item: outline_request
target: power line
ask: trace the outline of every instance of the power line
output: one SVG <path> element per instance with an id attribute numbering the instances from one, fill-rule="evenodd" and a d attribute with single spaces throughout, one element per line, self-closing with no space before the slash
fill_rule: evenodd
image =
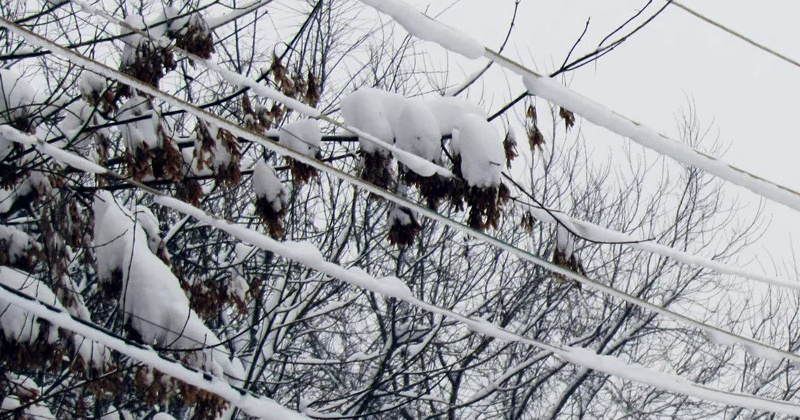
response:
<path id="1" fill-rule="evenodd" d="M 129 85 L 186 111 L 205 121 L 230 131 L 235 135 L 290 157 L 384 198 L 396 204 L 414 209 L 427 217 L 458 230 L 467 235 L 500 248 L 519 258 L 576 281 L 593 289 L 654 312 L 680 323 L 692 326 L 712 335 L 721 335 L 741 345 L 761 348 L 765 353 L 777 358 L 785 357 L 800 363 L 800 356 L 748 337 L 744 337 L 694 319 L 636 297 L 595 280 L 568 270 L 545 259 L 480 231 L 468 227 L 428 208 L 368 183 L 352 175 L 274 142 L 264 140 L 262 136 L 239 126 L 133 78 L 74 52 L 63 48 L 57 44 L 0 17 L 0 22 L 10 30 L 23 37 L 29 42 L 52 50 L 55 54 L 86 67 L 107 77 Z M 41 150 L 80 168 L 88 166 L 113 178 L 127 182 L 154 196 L 156 202 L 184 214 L 194 217 L 231 234 L 239 239 L 301 263 L 333 277 L 338 277 L 325 270 L 329 265 L 320 265 L 318 260 L 299 255 L 287 245 L 283 244 L 250 229 L 235 225 L 183 202 L 167 196 L 161 192 L 122 175 L 112 172 L 85 159 L 48 144 L 42 144 L 32 136 L 27 136 L 7 126 L 0 126 L 0 132 L 4 132 L 8 139 L 28 145 L 48 146 Z M 349 272 L 336 269 L 335 272 L 350 278 Z M 353 284 L 364 287 L 357 278 Z"/>
<path id="2" fill-rule="evenodd" d="M 233 386 L 207 373 L 188 367 L 177 361 L 168 359 L 148 348 L 118 336 L 93 323 L 76 318 L 64 310 L 42 302 L 31 296 L 0 283 L 0 295 L 2 299 L 35 315 L 61 328 L 72 331 L 92 341 L 98 342 L 110 348 L 137 360 L 181 381 L 219 396 L 237 406 L 250 416 L 268 419 L 307 419 L 306 417 L 284 407 L 273 400 L 252 395 L 247 391 Z"/>
<path id="3" fill-rule="evenodd" d="M 684 252 L 656 244 L 641 244 L 638 248 L 676 259 L 685 263 L 702 266 L 724 274 L 733 275 L 746 278 L 768 284 L 796 289 L 800 288 L 800 283 L 790 281 L 761 274 L 747 273 L 740 269 L 712 261 L 707 261 L 697 257 L 688 255 Z M 157 42 L 166 41 L 142 30 L 131 26 L 126 22 L 118 19 L 102 10 L 87 5 L 83 8 L 88 13 L 97 15 L 113 21 Z M 173 47 L 178 51 L 187 56 L 194 59 L 207 68 L 221 74 L 224 72 L 231 73 L 229 77 L 238 80 L 244 77 L 240 75 L 223 69 L 216 65 L 200 59 L 177 47 Z M 356 132 L 360 137 L 375 138 L 367 133 L 363 133 L 352 127 L 348 127 L 324 115 L 318 115 L 318 117 L 338 127 Z M 440 174 L 450 174 L 449 170 L 440 166 L 432 164 Z M 271 99 L 275 99 L 259 89 L 253 89 L 255 94 Z M 82 6 L 86 5 L 83 0 L 69 0 Z M 380 139 L 374 139 L 379 141 L 381 146 L 392 146 Z M 565 223 L 557 217 L 552 217 L 558 225 Z M 578 221 L 571 219 L 571 223 L 587 224 L 586 222 Z M 293 133 L 288 133 L 302 141 L 304 141 Z M 628 236 L 617 231 L 612 233 Z M 247 79 L 248 82 L 256 83 L 251 80 Z M 409 152 L 400 151 L 406 154 Z"/>
<path id="4" fill-rule="evenodd" d="M 403 206 L 412 207 L 429 217 L 455 228 L 468 235 L 506 250 L 520 258 L 604 292 L 677 321 L 688 324 L 712 334 L 723 335 L 740 344 L 758 347 L 766 353 L 797 360 L 798 356 L 754 340 L 736 335 L 717 327 L 711 326 L 642 300 L 588 278 L 564 269 L 528 252 L 481 232 L 466 227 L 459 223 L 408 200 L 366 183 L 355 177 L 278 144 L 263 141 L 260 136 L 183 101 L 79 54 L 64 49 L 51 41 L 24 29 L 0 17 L 0 21 L 11 31 L 23 37 L 33 44 L 53 50 L 55 54 L 159 98 L 200 118 L 213 123 L 251 141 L 255 142 L 354 184 Z M 710 399 L 725 404 L 739 405 L 738 399 L 720 398 L 718 394 L 733 395 L 722 391 L 705 389 L 699 393 L 685 394 L 685 389 L 672 383 L 666 384 L 658 381 L 636 369 L 630 371 L 622 369 L 623 365 L 629 367 L 615 359 L 615 364 L 609 366 L 578 349 L 567 350 L 515 335 L 485 321 L 472 319 L 402 294 L 402 289 L 397 289 L 381 280 L 345 269 L 335 264 L 319 259 L 313 255 L 300 254 L 288 244 L 281 243 L 252 230 L 225 221 L 183 202 L 164 195 L 160 192 L 133 180 L 126 180 L 144 191 L 154 195 L 156 202 L 179 212 L 190 215 L 249 243 L 297 261 L 309 267 L 354 285 L 386 296 L 400 298 L 419 307 L 460 321 L 476 332 L 504 340 L 522 341 L 557 354 L 573 363 L 677 393 Z M 62 149 L 40 148 L 43 153 L 53 153 L 60 158 L 84 168 L 91 163 Z M 14 136 L 10 127 L 4 127 L 8 138 L 29 145 L 42 145 L 34 138 L 29 139 L 20 133 Z M 120 179 L 127 178 L 92 164 L 108 176 Z M 583 356 L 574 356 L 577 351 Z M 758 397 L 748 397 L 761 401 Z"/>
<path id="5" fill-rule="evenodd" d="M 463 55 L 468 58 L 484 57 L 495 62 L 502 67 L 521 76 L 529 93 L 540 97 L 582 116 L 589 121 L 681 163 L 701 169 L 722 179 L 747 189 L 760 196 L 785 205 L 793 210 L 800 211 L 800 192 L 771 181 L 721 160 L 716 157 L 668 137 L 645 125 L 635 121 L 582 95 L 479 43 L 466 34 L 452 27 L 442 24 L 435 19 L 422 14 L 402 0 L 388 0 L 384 3 L 374 0 L 358 0 L 363 3 L 390 16 L 397 21 L 404 21 L 406 28 L 412 35 L 435 42 L 447 50 Z M 483 49 L 483 55 L 476 54 L 479 47 Z"/>
<path id="6" fill-rule="evenodd" d="M 615 357 L 598 355 L 589 350 L 578 348 L 562 348 L 517 335 L 481 319 L 470 318 L 401 293 L 392 293 L 392 287 L 385 288 L 386 279 L 370 279 L 375 282 L 371 288 L 366 285 L 363 276 L 331 263 L 326 263 L 332 268 L 337 266 L 341 272 L 336 277 L 385 296 L 394 296 L 424 310 L 459 321 L 475 332 L 504 341 L 518 342 L 534 346 L 571 363 L 675 393 L 728 405 L 792 415 L 800 415 L 800 405 L 751 395 L 730 392 L 695 383 L 678 376 L 655 371 L 644 367 L 629 365 Z M 91 340 L 95 341 L 192 385 L 213 393 L 229 401 L 250 415 L 279 419 L 292 418 L 302 418 L 298 414 L 283 407 L 273 400 L 253 397 L 245 391 L 234 387 L 209 375 L 190 369 L 175 361 L 167 359 L 149 349 L 115 336 L 110 332 L 88 322 L 75 318 L 65 311 L 44 303 L 24 293 L 0 284 L 0 296 L 11 303 L 64 329 L 70 330 Z"/>
<path id="7" fill-rule="evenodd" d="M 751 38 L 736 31 L 688 7 L 677 1 L 673 1 L 670 3 L 701 20 L 723 31 L 740 39 L 757 48 L 782 60 L 796 67 L 800 68 L 800 62 L 793 59 L 763 44 L 756 41 Z"/>

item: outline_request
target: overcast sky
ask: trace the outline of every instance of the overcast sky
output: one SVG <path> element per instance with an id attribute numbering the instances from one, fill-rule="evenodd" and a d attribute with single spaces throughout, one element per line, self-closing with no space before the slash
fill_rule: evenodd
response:
<path id="1" fill-rule="evenodd" d="M 571 73 L 569 83 L 572 89 L 677 139 L 676 118 L 687 105 L 687 96 L 694 100 L 701 123 L 711 124 L 724 142 L 731 144 L 725 160 L 781 184 L 800 190 L 796 120 L 800 106 L 796 96 L 800 82 L 800 69 L 763 52 L 671 5 L 662 15 L 622 46 L 593 66 Z M 590 17 L 592 24 L 576 56 L 594 49 L 599 40 L 643 6 L 647 0 L 582 0 L 544 1 L 522 0 L 516 27 L 506 54 L 543 71 L 557 68 Z M 757 2 L 738 0 L 709 2 L 682 0 L 686 5 L 793 58 L 800 59 L 800 27 L 797 23 L 800 7 L 798 2 L 768 0 Z M 433 16 L 449 6 L 439 19 L 468 32 L 488 46 L 496 48 L 503 39 L 514 4 L 513 0 L 436 0 L 415 2 Z M 767 251 L 777 258 L 790 258 L 790 236 L 800 242 L 800 225 L 797 213 L 778 205 L 769 204 L 768 213 L 774 214 L 774 220 L 759 248 L 765 263 Z M 521 82 L 514 80 L 508 85 L 497 77 L 488 88 L 497 95 L 489 109 L 496 109 L 504 99 L 522 92 Z M 622 144 L 615 135 L 586 123 L 583 127 L 587 137 Z M 753 195 L 742 189 L 735 189 L 746 202 L 757 202 Z M 652 13 L 665 2 L 654 1 L 647 14 Z M 467 68 L 479 63 L 466 63 Z"/>

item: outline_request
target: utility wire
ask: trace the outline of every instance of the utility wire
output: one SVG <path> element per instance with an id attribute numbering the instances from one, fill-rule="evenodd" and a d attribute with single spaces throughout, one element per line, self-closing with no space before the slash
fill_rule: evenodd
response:
<path id="1" fill-rule="evenodd" d="M 800 68 L 800 62 L 793 59 L 763 44 L 756 41 L 751 38 L 736 31 L 688 7 L 677 1 L 673 0 L 671 3 L 679 8 L 701 20 L 723 31 L 740 39 L 757 48 L 782 60 L 796 67 Z"/>
<path id="2" fill-rule="evenodd" d="M 723 336 L 739 344 L 757 348 L 759 355 L 776 358 L 785 357 L 800 363 L 800 356 L 750 338 L 743 337 L 679 314 L 563 268 L 537 256 L 482 232 L 472 229 L 427 208 L 367 183 L 349 174 L 280 145 L 264 140 L 261 136 L 155 88 L 77 53 L 64 49 L 59 45 L 0 17 L 0 24 L 35 45 L 49 49 L 61 57 L 156 97 L 235 134 L 353 184 L 402 206 L 411 207 L 430 218 L 454 228 L 472 237 L 499 247 L 520 258 L 598 290 L 671 319 L 700 329 L 711 335 Z M 7 133 L 10 139 L 29 145 L 37 144 L 43 153 L 53 153 L 57 158 L 75 162 L 81 167 L 93 166 L 110 177 L 124 180 L 155 196 L 156 202 L 172 209 L 199 219 L 244 241 L 302 263 L 309 267 L 349 283 L 387 296 L 399 298 L 423 309 L 458 320 L 476 332 L 503 340 L 522 341 L 559 355 L 573 363 L 670 391 L 727 404 L 738 405 L 743 401 L 729 398 L 719 399 L 717 393 L 732 394 L 694 384 L 706 391 L 688 395 L 684 388 L 658 381 L 637 369 L 622 370 L 619 360 L 612 366 L 574 355 L 580 349 L 564 349 L 519 336 L 487 322 L 467 317 L 408 296 L 396 296 L 393 290 L 374 286 L 382 282 L 374 278 L 364 284 L 365 278 L 337 265 L 305 256 L 301 257 L 290 250 L 291 245 L 278 242 L 251 229 L 233 224 L 121 175 L 111 172 L 69 152 L 42 143 L 28 135 L 24 140 Z M 758 397 L 738 394 L 738 398 L 765 400 Z"/>
<path id="3" fill-rule="evenodd" d="M 34 297 L 0 283 L 0 294 L 3 300 L 23 309 L 63 329 L 71 331 L 135 359 L 168 375 L 221 397 L 242 409 L 249 415 L 269 419 L 298 419 L 305 418 L 295 411 L 287 409 L 273 400 L 255 395 L 243 389 L 229 384 L 207 373 L 185 365 L 178 361 L 165 357 L 146 347 L 119 336 L 108 330 L 91 322 L 74 317 L 65 310 L 43 302 Z"/>
<path id="4" fill-rule="evenodd" d="M 683 252 L 667 247 L 649 246 L 648 251 L 680 260 L 685 263 L 702 266 L 721 273 L 743 277 L 760 282 L 778 286 L 796 289 L 800 288 L 800 283 L 790 281 L 761 274 L 746 273 L 741 270 L 716 262 L 702 262 L 697 258 L 688 258 Z M 138 28 L 134 27 L 102 10 L 86 5 L 83 0 L 68 0 L 82 6 L 87 13 L 112 21 L 156 42 L 164 40 Z M 196 57 L 190 53 L 177 47 L 172 47 L 177 51 L 198 62 L 205 67 L 222 75 L 220 68 Z M 371 139 L 375 138 L 371 135 L 361 132 L 353 127 L 349 127 L 327 116 L 321 115 L 320 118 L 342 129 L 357 131 L 357 135 Z M 554 217 L 555 222 L 562 225 L 575 235 L 591 242 L 598 242 L 577 234 L 571 227 L 567 226 L 560 218 Z M 433 165 L 441 175 L 452 174 L 449 170 L 438 165 Z M 281 129 L 297 139 L 305 143 L 303 139 L 285 129 Z M 379 145 L 384 147 L 388 144 L 381 139 L 374 139 L 379 140 Z M 254 88 L 254 93 L 262 97 L 265 95 Z M 519 188 L 518 184 L 506 175 L 507 178 Z M 354 136 L 350 141 L 358 141 L 358 137 Z M 618 232 L 613 232 L 625 236 L 625 234 Z M 627 243 L 632 241 L 624 240 L 622 242 Z M 701 152 L 697 152 L 709 157 L 713 158 Z M 581 222 L 572 219 L 571 222 Z M 239 73 L 234 76 L 241 77 Z M 409 154 L 403 150 L 403 154 Z M 665 252 L 668 248 L 671 252 Z M 496 62 L 492 59 L 490 63 Z"/>
<path id="5" fill-rule="evenodd" d="M 214 124 L 250 141 L 299 161 L 402 206 L 412 208 L 429 218 L 444 224 L 478 240 L 498 247 L 517 257 L 578 282 L 590 288 L 623 300 L 629 303 L 654 312 L 680 323 L 695 327 L 711 335 L 722 336 L 746 347 L 755 347 L 763 349 L 758 353 L 776 358 L 785 357 L 800 364 L 800 355 L 776 347 L 748 337 L 744 337 L 652 303 L 562 267 L 518 247 L 460 223 L 426 207 L 366 182 L 352 175 L 271 141 L 265 141 L 263 136 L 241 127 L 140 81 L 61 46 L 0 17 L 0 24 L 33 44 L 50 49 L 57 55 L 105 76 L 129 85 L 184 110 L 208 123 Z M 80 160 L 79 166 L 90 166 L 110 177 L 127 182 L 154 196 L 157 203 L 174 209 L 179 212 L 199 219 L 244 241 L 300 262 L 321 272 L 337 277 L 304 260 L 298 260 L 296 255 L 284 248 L 284 243 L 278 242 L 251 229 L 232 224 L 193 206 L 172 198 L 148 186 L 95 164 L 71 153 L 48 144 L 41 145 L 36 138 L 17 132 L 16 137 L 10 130 L 15 130 L 8 126 L 0 126 L 10 140 L 29 145 L 40 144 L 42 153 L 49 153 L 57 159 Z"/>
<path id="6" fill-rule="evenodd" d="M 668 156 L 680 163 L 695 167 L 734 184 L 747 189 L 760 196 L 782 204 L 796 211 L 800 211 L 800 192 L 769 180 L 723 161 L 716 157 L 668 137 L 645 125 L 633 120 L 582 95 L 508 57 L 501 54 L 474 40 L 467 34 L 444 24 L 433 18 L 421 14 L 420 19 L 409 11 L 416 9 L 401 0 L 393 0 L 385 5 L 375 0 L 359 0 L 375 9 L 389 15 L 396 20 L 403 20 L 412 27 L 413 31 L 423 33 L 422 37 L 410 32 L 413 35 L 423 38 L 431 36 L 433 41 L 448 50 L 472 58 L 473 48 L 483 48 L 481 56 L 493 61 L 502 67 L 521 76 L 530 94 L 536 95 L 577 114 L 589 121 L 610 131 L 632 140 L 660 154 Z M 454 42 L 454 38 L 464 42 Z M 424 24 L 420 28 L 417 24 Z"/>

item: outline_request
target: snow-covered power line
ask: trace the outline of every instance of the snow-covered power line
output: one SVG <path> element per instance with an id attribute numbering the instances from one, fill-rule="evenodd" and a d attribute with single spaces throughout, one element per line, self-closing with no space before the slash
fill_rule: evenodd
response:
<path id="1" fill-rule="evenodd" d="M 752 39 L 752 38 L 742 34 L 712 19 L 707 16 L 688 7 L 677 1 L 674 0 L 669 3 L 679 8 L 705 22 L 727 33 L 736 37 L 745 42 L 796 67 L 800 68 L 800 62 L 785 55 L 767 46 Z"/>
<path id="2" fill-rule="evenodd" d="M 384 149 L 391 151 L 399 161 L 406 165 L 422 176 L 437 174 L 448 178 L 453 176 L 451 171 L 435 163 L 409 152 L 373 135 L 338 121 L 322 113 L 318 110 L 263 84 L 242 75 L 226 69 L 211 61 L 205 59 L 173 45 L 171 49 L 198 64 L 217 73 L 224 78 L 227 82 L 240 88 L 249 88 L 256 95 L 282 104 L 304 116 L 322 120 L 337 127 L 351 132 Z M 68 0 L 80 7 L 85 12 L 99 16 L 117 24 L 133 33 L 146 37 L 163 46 L 169 45 L 169 39 L 150 33 L 132 25 L 128 22 L 117 18 L 103 10 L 97 8 L 82 0 Z"/>
<path id="3" fill-rule="evenodd" d="M 664 245 L 654 241 L 642 241 L 630 235 L 603 227 L 590 222 L 574 218 L 559 210 L 546 209 L 541 206 L 524 202 L 536 219 L 543 222 L 558 225 L 566 225 L 572 233 L 585 240 L 603 243 L 617 243 L 647 252 L 664 256 L 689 265 L 709 269 L 718 273 L 740 277 L 771 285 L 800 290 L 800 282 L 793 281 L 774 276 L 758 273 L 735 267 Z"/>
<path id="4" fill-rule="evenodd" d="M 240 74 L 223 68 L 215 63 L 198 57 L 177 47 L 172 47 L 201 65 L 219 74 L 229 82 L 240 87 L 247 86 L 258 96 L 280 102 L 306 116 L 322 119 L 331 124 L 349 131 L 395 153 L 399 159 L 419 173 L 430 173 L 436 172 L 444 176 L 451 176 L 450 171 L 427 160 L 387 143 L 364 131 L 352 126 L 345 125 L 321 113 L 315 109 L 297 101 Z M 755 273 L 703 258 L 652 242 L 637 243 L 627 235 L 571 218 L 567 221 L 557 220 L 549 213 L 540 219 L 553 223 L 570 223 L 574 226 L 579 226 L 596 240 L 611 242 L 629 242 L 632 247 L 675 259 L 684 263 L 707 268 L 721 273 L 745 278 L 772 285 L 796 289 L 800 289 L 800 283 L 763 274 Z M 378 10 L 398 13 L 407 24 L 423 32 L 433 32 L 427 37 L 436 42 L 443 42 L 459 51 L 476 50 L 474 43 L 468 43 L 464 46 L 459 46 L 459 38 L 452 31 L 425 29 L 428 27 L 443 26 L 412 8 L 379 2 L 369 1 L 370 6 L 378 5 Z M 169 42 L 168 40 L 132 26 L 127 22 L 119 19 L 101 9 L 96 8 L 81 0 L 69 0 L 80 5 L 84 11 L 114 22 L 128 29 L 157 42 Z M 424 19 L 424 24 L 413 25 L 414 19 Z M 264 4 L 263 0 L 252 4 Z"/>
<path id="5" fill-rule="evenodd" d="M 56 54 L 98 73 L 146 92 L 190 113 L 207 122 L 213 123 L 232 132 L 233 134 L 264 145 L 341 179 L 350 182 L 400 205 L 414 208 L 429 217 L 461 231 L 468 235 L 500 247 L 523 259 L 639 306 L 703 330 L 712 337 L 716 337 L 754 349 L 758 355 L 774 358 L 786 357 L 797 362 L 798 356 L 750 339 L 745 338 L 675 313 L 564 269 L 529 253 L 483 233 L 470 229 L 455 221 L 414 203 L 366 183 L 352 176 L 292 150 L 264 140 L 260 136 L 152 87 L 74 52 L 69 51 L 0 17 L 3 26 L 34 44 L 51 50 Z M 447 315 L 465 323 L 477 332 L 498 338 L 520 340 L 547 350 L 556 349 L 561 356 L 576 363 L 584 362 L 583 366 L 616 375 L 624 363 L 606 367 L 608 359 L 590 360 L 568 356 L 579 349 L 562 349 L 526 339 L 481 320 L 472 319 L 409 297 L 401 281 L 378 280 L 358 271 L 349 270 L 318 258 L 318 252 L 302 243 L 282 244 L 252 230 L 217 219 L 200 210 L 179 201 L 164 196 L 158 191 L 145 189 L 157 195 L 157 201 L 164 205 L 172 205 L 179 212 L 191 210 L 193 216 L 201 216 L 202 220 L 219 228 L 225 227 L 227 232 L 246 242 L 256 241 L 262 246 L 275 252 L 286 250 L 289 259 L 304 247 L 311 253 L 300 255 L 298 261 L 311 268 L 369 290 L 389 296 L 408 297 L 409 303 L 434 312 Z M 677 392 L 684 388 L 651 380 L 647 380 L 637 373 L 632 377 L 628 375 L 624 377 Z M 714 394 L 711 400 L 728 404 L 730 399 Z M 704 399 L 707 392 L 696 392 L 693 387 L 690 395 Z M 655 375 L 649 369 L 646 375 Z M 120 178 L 125 178 L 117 174 L 110 174 Z"/>
<path id="6" fill-rule="evenodd" d="M 523 81 L 529 93 L 540 97 L 582 116 L 591 122 L 630 139 L 639 144 L 682 163 L 696 167 L 727 181 L 747 189 L 760 196 L 785 205 L 800 212 L 800 193 L 787 187 L 773 182 L 723 161 L 713 156 L 670 138 L 642 124 L 632 120 L 564 86 L 559 83 L 528 68 L 523 65 L 484 46 L 484 52 L 482 56 L 523 77 Z M 421 39 L 433 41 L 450 51 L 458 53 L 470 58 L 476 58 L 474 52 L 476 41 L 463 32 L 441 23 L 419 12 L 413 13 L 409 11 L 413 7 L 400 0 L 358 0 L 363 3 L 389 15 L 415 36 Z"/>
<path id="7" fill-rule="evenodd" d="M 800 364 L 800 355 L 783 350 L 751 338 L 741 336 L 654 304 L 564 268 L 545 259 L 485 233 L 468 227 L 428 208 L 368 183 L 356 177 L 282 145 L 266 140 L 261 136 L 155 88 L 136 79 L 79 54 L 64 48 L 53 42 L 0 17 L 0 24 L 35 45 L 49 49 L 55 54 L 104 76 L 129 85 L 173 105 L 206 122 L 228 130 L 235 135 L 297 160 L 401 206 L 412 208 L 427 217 L 450 227 L 478 240 L 500 248 L 519 258 L 578 282 L 586 286 L 663 316 L 672 320 L 698 329 L 721 342 L 739 344 L 752 351 L 760 357 L 778 361 L 783 357 Z M 163 193 L 110 171 L 108 175 L 135 185 L 145 191 L 160 197 Z M 27 144 L 38 141 L 34 138 L 17 132 L 17 136 L 27 137 L 31 140 L 14 140 L 13 133 L 5 133 L 9 139 Z M 86 160 L 74 154 L 67 159 Z M 7 126 L 0 126 L 0 130 L 9 131 L 14 129 Z M 248 233 L 242 240 L 249 242 L 247 238 L 251 238 Z M 256 232 L 248 231 L 258 236 L 263 236 Z M 274 242 L 270 237 L 265 239 Z"/>
<path id="8" fill-rule="evenodd" d="M 682 378 L 627 364 L 614 357 L 601 356 L 584 349 L 558 347 L 522 337 L 481 319 L 471 318 L 417 299 L 411 295 L 410 291 L 402 281 L 394 277 L 378 279 L 356 269 L 348 269 L 324 260 L 317 249 L 307 243 L 281 243 L 249 228 L 233 224 L 173 198 L 168 197 L 157 191 L 150 190 L 155 196 L 155 202 L 193 217 L 209 225 L 222 230 L 241 240 L 295 261 L 335 278 L 376 293 L 406 301 L 420 308 L 461 322 L 476 332 L 499 339 L 525 343 L 555 354 L 565 360 L 578 365 L 673 392 L 720 403 L 783 413 L 800 413 L 800 406 L 741 394 L 734 394 L 692 383 Z M 569 277 L 571 272 L 553 266 L 553 270 Z M 752 344 L 762 352 L 770 350 L 759 344 Z M 375 193 L 383 191 L 373 187 Z M 73 159 L 84 159 L 75 155 Z M 11 137 L 9 133 L 5 133 L 5 137 Z M 720 335 L 730 334 L 720 331 Z M 392 197 L 387 193 L 386 198 Z"/>
<path id="9" fill-rule="evenodd" d="M 134 344 L 113 336 L 99 326 L 77 319 L 64 310 L 47 305 L 28 295 L 0 284 L 0 299 L 18 307 L 61 328 L 71 331 L 143 363 L 181 381 L 219 396 L 240 409 L 247 414 L 258 418 L 279 420 L 288 419 L 308 419 L 307 417 L 286 408 L 274 401 L 265 397 L 256 397 L 245 391 L 234 387 L 220 379 L 200 371 L 188 368 L 175 361 L 167 359 L 147 347 Z"/>
<path id="10" fill-rule="evenodd" d="M 350 284 L 378 294 L 404 301 L 421 309 L 458 321 L 477 333 L 504 341 L 524 343 L 553 354 L 570 363 L 667 391 L 722 404 L 789 415 L 800 415 L 800 405 L 751 395 L 728 392 L 692 382 L 682 377 L 657 371 L 637 365 L 628 364 L 613 356 L 598 355 L 584 348 L 554 346 L 513 333 L 483 319 L 469 317 L 415 298 L 406 284 L 397 277 L 376 278 L 357 268 L 348 269 L 324 259 L 312 244 L 300 242 L 282 243 L 249 228 L 235 224 L 209 214 L 202 210 L 156 191 L 154 195 L 155 202 L 194 218 L 264 250 L 270 251 Z M 95 340 L 158 369 L 169 375 L 178 374 L 177 378 L 215 393 L 239 406 L 243 405 L 251 410 L 257 409 L 252 406 L 257 403 L 261 406 L 274 404 L 269 400 L 256 400 L 244 394 L 236 401 L 230 390 L 236 390 L 226 383 L 207 379 L 196 371 L 194 376 L 186 374 L 186 369 L 160 358 L 156 353 L 129 345 L 122 345 L 98 330 L 91 329 L 73 319 L 66 313 L 59 313 L 3 287 L 0 291 L 0 296 L 58 326 Z"/>

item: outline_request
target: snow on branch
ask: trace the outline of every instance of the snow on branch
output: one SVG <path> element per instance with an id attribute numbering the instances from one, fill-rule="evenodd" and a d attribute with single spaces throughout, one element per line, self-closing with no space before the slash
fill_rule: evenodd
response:
<path id="1" fill-rule="evenodd" d="M 38 343 L 55 344 L 59 337 L 58 330 L 49 325 L 40 323 L 37 317 L 32 315 L 16 306 L 12 305 L 5 299 L 0 296 L 0 328 L 6 341 L 12 343 L 19 343 L 27 345 Z M 39 280 L 26 273 L 4 266 L 0 266 L 0 285 L 34 296 L 45 303 L 61 310 L 67 311 L 50 288 Z M 108 352 L 100 343 L 88 342 L 77 336 L 72 336 L 72 343 L 77 354 L 86 365 L 87 370 L 94 368 L 102 370 L 111 358 Z"/>
<path id="2" fill-rule="evenodd" d="M 478 231 L 466 228 L 461 224 L 424 207 L 365 183 L 350 175 L 288 149 L 270 142 L 265 142 L 262 138 L 227 121 L 193 106 L 129 77 L 121 76 L 118 72 L 42 38 L 0 17 L 1 24 L 35 45 L 50 49 L 57 55 L 114 79 L 141 89 L 209 122 L 216 123 L 237 135 L 288 155 L 336 177 L 359 186 L 394 203 L 413 208 L 430 218 L 452 227 L 472 237 L 494 245 L 509 252 L 518 257 L 582 283 L 587 286 L 685 324 L 690 325 L 708 333 L 726 337 L 763 357 L 773 360 L 783 357 L 800 362 L 800 356 L 768 346 L 755 340 L 742 337 L 678 314 L 557 266 L 525 251 Z M 314 253 L 312 247 L 298 243 L 292 243 L 289 251 L 289 255 L 295 257 L 297 261 L 328 274 L 384 295 L 401 298 L 407 295 L 407 287 L 400 281 L 379 281 L 321 260 L 318 251 Z M 212 224 L 219 227 L 224 226 L 226 231 L 245 241 L 258 244 L 275 242 L 260 233 L 222 221 Z M 193 215 L 198 213 L 205 221 L 215 220 L 198 209 L 175 199 L 158 196 L 155 201 Z M 787 405 L 780 403 L 776 406 L 757 397 L 742 395 L 734 400 L 735 405 L 750 407 L 777 407 L 776 410 L 784 410 Z M 500 330 L 493 330 L 496 338 L 509 339 L 513 334 Z M 587 367 L 611 374 L 616 374 L 606 370 L 601 363 L 592 363 Z M 650 382 L 662 374 L 648 370 L 647 384 L 657 385 Z M 729 398 L 715 397 L 714 401 L 728 403 Z M 705 399 L 706 392 L 688 394 Z M 714 396 L 731 394 L 716 390 Z M 665 389 L 674 390 L 674 386 L 661 384 Z M 787 411 L 796 413 L 797 407 L 793 406 Z M 470 325 L 476 328 L 480 325 L 472 320 Z M 330 272 L 326 269 L 339 267 Z M 428 309 L 436 309 L 427 304 Z"/>
<path id="3" fill-rule="evenodd" d="M 226 376 L 237 382 L 245 377 L 244 370 L 239 360 L 229 355 L 221 345 L 217 337 L 189 306 L 189 301 L 176 278 L 171 271 L 152 251 L 142 224 L 109 193 L 104 191 L 96 194 L 93 208 L 95 217 L 94 231 L 99 280 L 123 298 L 126 321 L 141 337 L 143 342 L 176 349 L 204 348 L 203 351 L 186 353 L 192 363 L 219 377 Z"/>
<path id="4" fill-rule="evenodd" d="M 240 240 L 298 262 L 308 267 L 353 285 L 384 296 L 402 300 L 427 311 L 448 317 L 464 324 L 475 332 L 501 340 L 529 344 L 577 365 L 679 394 L 724 404 L 791 415 L 800 415 L 800 405 L 743 394 L 731 393 L 694 383 L 676 375 L 667 374 L 641 366 L 628 364 L 615 357 L 598 355 L 581 348 L 553 346 L 515 334 L 484 319 L 468 317 L 415 298 L 407 285 L 397 277 L 376 278 L 356 267 L 348 269 L 324 259 L 318 249 L 308 242 L 279 242 L 251 229 L 218 218 L 182 201 L 156 193 L 155 202 L 196 219 L 225 232 Z M 741 344 L 758 356 L 774 360 L 786 355 L 792 360 L 799 361 L 800 357 L 704 324 L 686 317 L 678 317 L 668 310 L 638 299 L 540 259 L 508 244 L 503 244 L 502 248 L 557 273 L 600 289 L 605 292 L 703 330 L 712 337 L 719 337 L 732 343 Z M 153 353 L 141 354 L 100 339 L 96 330 L 86 334 L 84 329 L 73 329 L 75 320 L 65 313 L 49 313 L 50 309 L 20 297 L 3 288 L 0 292 L 0 296 L 57 325 L 74 331 L 91 339 L 99 341 L 111 348 L 143 361 L 167 374 L 214 393 L 242 408 L 230 393 L 233 388 L 212 378 L 210 382 L 218 386 L 209 388 L 206 382 L 198 382 L 197 377 L 177 376 L 184 372 L 176 370 L 177 365 L 167 361 L 168 369 L 150 359 Z M 427 209 L 363 183 L 353 177 L 345 175 L 348 180 L 375 192 L 396 203 L 414 207 L 435 219 L 443 221 L 467 234 L 497 245 L 502 243 L 496 239 L 463 226 Z"/>
<path id="5" fill-rule="evenodd" d="M 33 296 L 0 283 L 0 299 L 27 313 L 46 320 L 56 326 L 75 333 L 139 361 L 183 382 L 219 396 L 233 404 L 248 415 L 264 419 L 285 420 L 299 420 L 308 418 L 279 404 L 273 400 L 263 397 L 255 397 L 247 392 L 234 387 L 223 380 L 199 371 L 188 368 L 175 361 L 163 357 L 151 349 L 130 343 L 111 335 L 100 327 L 87 322 L 78 320 L 61 308 L 43 303 Z"/>

